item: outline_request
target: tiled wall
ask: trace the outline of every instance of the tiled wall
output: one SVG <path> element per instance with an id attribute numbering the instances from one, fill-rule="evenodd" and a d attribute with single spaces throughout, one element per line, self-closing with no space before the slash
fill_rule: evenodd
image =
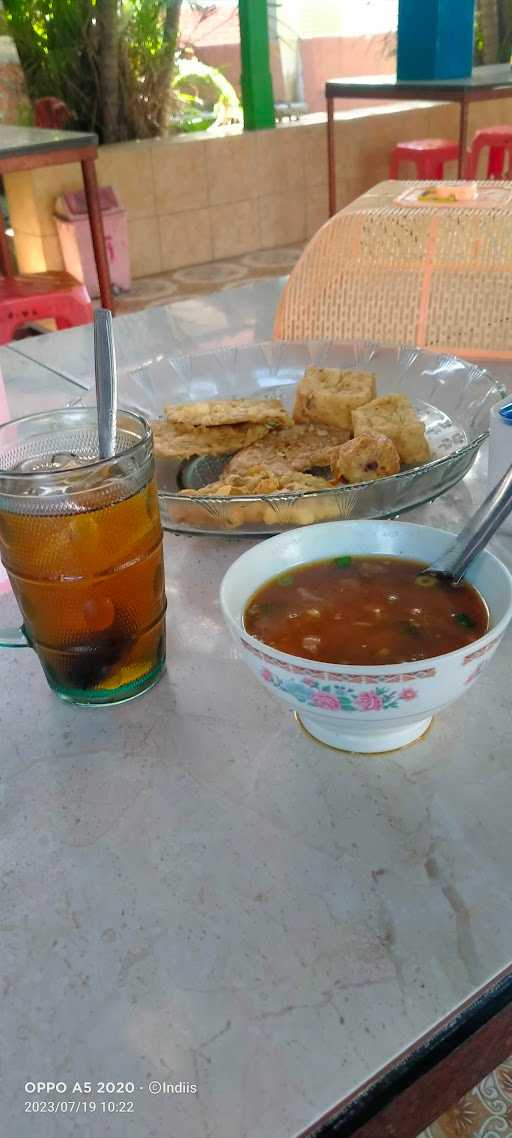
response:
<path id="1" fill-rule="evenodd" d="M 128 212 L 129 241 L 132 272 L 135 277 L 306 240 L 327 218 L 327 170 L 324 120 L 319 115 L 316 120 L 283 125 L 274 130 L 153 140 L 100 147 L 97 166 L 100 184 L 114 186 Z M 458 137 L 458 109 L 452 105 L 407 105 L 396 103 L 379 108 L 344 112 L 336 122 L 336 171 L 339 209 L 377 182 L 386 179 L 390 152 L 397 141 L 419 137 Z M 80 167 L 67 164 L 4 177 L 19 264 L 23 272 L 62 267 L 59 244 L 52 217 L 53 201 L 63 190 L 81 188 Z M 487 124 L 512 122 L 512 98 L 474 104 L 470 112 L 470 131 Z M 403 177 L 412 176 L 412 169 L 404 167 Z"/>

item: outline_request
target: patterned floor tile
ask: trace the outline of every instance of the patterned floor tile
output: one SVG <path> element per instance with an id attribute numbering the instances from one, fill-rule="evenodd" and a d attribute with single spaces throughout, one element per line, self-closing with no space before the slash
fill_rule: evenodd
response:
<path id="1" fill-rule="evenodd" d="M 512 1138 L 512 1057 L 497 1068 L 476 1087 L 423 1132 L 418 1138 Z"/>
<path id="2" fill-rule="evenodd" d="M 293 246 L 289 247 L 281 247 L 269 250 L 260 250 L 243 255 L 241 259 L 242 263 L 249 268 L 262 270 L 266 269 L 275 271 L 284 268 L 291 268 L 298 259 L 302 251 L 303 246 Z"/>
<path id="3" fill-rule="evenodd" d="M 260 250 L 227 260 L 180 268 L 154 276 L 137 279 L 129 292 L 120 294 L 116 298 L 116 309 L 119 314 L 139 311 L 145 308 L 204 293 L 213 292 L 257 279 L 288 274 L 304 249 L 302 245 L 266 250 Z"/>
<path id="4" fill-rule="evenodd" d="M 213 262 L 208 264 L 175 270 L 173 278 L 178 285 L 202 286 L 214 288 L 216 284 L 223 285 L 238 281 L 246 277 L 247 273 L 244 266 L 235 262 Z"/>

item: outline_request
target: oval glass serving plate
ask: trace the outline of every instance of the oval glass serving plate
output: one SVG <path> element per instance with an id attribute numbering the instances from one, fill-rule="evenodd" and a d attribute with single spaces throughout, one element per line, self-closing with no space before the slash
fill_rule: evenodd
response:
<path id="1" fill-rule="evenodd" d="M 160 358 L 119 377 L 119 402 L 123 407 L 140 412 L 151 421 L 165 417 L 164 404 L 254 396 L 278 397 L 291 412 L 297 385 L 308 366 L 374 371 L 378 395 L 394 392 L 408 395 L 425 426 L 433 459 L 421 466 L 402 469 L 398 474 L 373 481 L 312 491 L 241 497 L 223 497 L 204 495 L 189 497 L 179 491 L 196 490 L 217 479 L 230 456 L 199 456 L 186 460 L 157 458 L 157 477 L 163 525 L 168 529 L 199 533 L 269 535 L 297 526 L 328 520 L 392 517 L 443 494 L 466 474 L 487 434 L 490 407 L 505 395 L 504 389 L 489 373 L 475 365 L 456 358 L 410 348 L 363 343 L 288 342 L 275 341 L 244 347 L 223 349 L 195 355 Z"/>

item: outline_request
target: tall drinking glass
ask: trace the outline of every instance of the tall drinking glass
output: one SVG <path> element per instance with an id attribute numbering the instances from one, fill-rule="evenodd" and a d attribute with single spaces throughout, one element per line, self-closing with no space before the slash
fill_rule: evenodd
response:
<path id="1" fill-rule="evenodd" d="M 50 687 L 63 699 L 82 704 L 110 704 L 133 698 L 155 684 L 165 665 L 165 597 L 161 526 L 155 479 L 151 429 L 141 417 L 127 412 L 118 412 L 116 454 L 112 459 L 99 460 L 96 408 L 57 410 L 13 421 L 0 427 L 0 553 L 23 617 L 22 630 L 0 630 L 1 646 L 31 646 L 37 652 Z"/>

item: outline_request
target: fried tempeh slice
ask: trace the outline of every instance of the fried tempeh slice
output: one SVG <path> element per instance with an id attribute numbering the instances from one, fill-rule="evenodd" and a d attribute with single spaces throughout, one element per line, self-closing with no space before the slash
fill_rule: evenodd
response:
<path id="1" fill-rule="evenodd" d="M 238 474 L 228 475 L 224 472 L 219 480 L 196 490 L 184 490 L 180 492 L 180 504 L 175 503 L 174 519 L 200 528 L 204 522 L 202 498 L 231 498 L 233 502 L 223 505 L 219 502 L 217 511 L 212 511 L 213 501 L 209 505 L 208 523 L 222 529 L 233 529 L 255 525 L 273 526 L 278 525 L 303 525 L 340 516 L 335 497 L 327 494 L 304 493 L 308 491 L 321 491 L 332 488 L 332 484 L 325 479 L 292 470 L 279 474 L 260 465 Z"/>
<path id="2" fill-rule="evenodd" d="M 398 452 L 393 442 L 385 436 L 367 431 L 331 451 L 330 462 L 335 481 L 349 484 L 369 481 L 396 474 L 400 469 L 400 460 Z"/>
<path id="3" fill-rule="evenodd" d="M 181 424 L 186 427 L 203 427 L 224 426 L 232 424 L 249 423 L 268 424 L 269 427 L 287 426 L 291 424 L 292 420 L 279 399 L 265 398 L 241 398 L 237 399 L 200 401 L 182 404 L 166 404 L 165 413 L 168 421 L 174 424 Z"/>
<path id="4" fill-rule="evenodd" d="M 375 376 L 372 372 L 326 368 L 308 367 L 298 386 L 293 413 L 296 422 L 319 422 L 351 430 L 351 411 L 373 399 L 376 393 Z"/>
<path id="5" fill-rule="evenodd" d="M 302 424 L 269 433 L 265 439 L 243 449 L 231 459 L 226 468 L 226 474 L 230 475 L 246 470 L 255 465 L 263 465 L 275 472 L 284 474 L 291 469 L 301 471 L 329 465 L 329 456 L 333 448 L 347 441 L 349 434 L 347 429 L 330 428 L 322 424 Z"/>
<path id="6" fill-rule="evenodd" d="M 292 493 L 323 489 L 332 485 L 326 479 L 291 470 L 281 474 L 277 474 L 264 466 L 256 465 L 242 472 L 229 475 L 226 467 L 219 479 L 198 489 L 187 489 L 179 492 L 189 497 L 232 496 L 253 496 L 281 493 L 288 491 Z"/>
<path id="7" fill-rule="evenodd" d="M 155 455 L 160 458 L 173 458 L 184 459 L 197 455 L 205 454 L 224 455 L 233 454 L 241 448 L 250 445 L 263 438 L 270 431 L 269 424 L 246 423 L 224 426 L 184 430 L 177 430 L 172 424 L 160 420 L 152 424 Z"/>
<path id="8" fill-rule="evenodd" d="M 405 395 L 396 393 L 380 396 L 364 406 L 356 409 L 352 413 L 353 430 L 356 437 L 369 431 L 381 433 L 391 439 L 399 454 L 401 462 L 407 465 L 419 465 L 430 459 L 430 449 L 425 434 L 424 424 L 419 420 L 409 399 Z"/>

